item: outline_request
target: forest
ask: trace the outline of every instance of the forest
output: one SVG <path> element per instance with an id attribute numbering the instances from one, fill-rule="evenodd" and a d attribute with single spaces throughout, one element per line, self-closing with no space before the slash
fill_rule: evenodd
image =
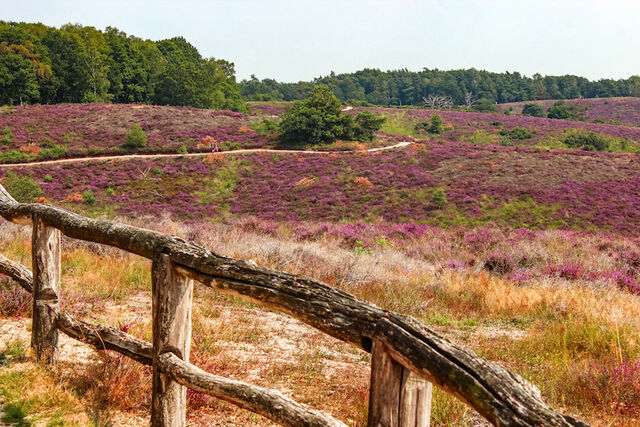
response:
<path id="1" fill-rule="evenodd" d="M 604 79 L 593 81 L 575 75 L 555 76 L 542 76 L 538 74 L 528 77 L 516 72 L 497 73 L 473 69 L 447 71 L 425 68 L 421 71 L 414 72 L 406 69 L 387 71 L 376 69 L 365 69 L 351 73 L 339 74 L 332 73 L 328 76 L 320 77 L 308 82 L 284 83 L 268 78 L 261 80 L 252 75 L 249 80 L 244 80 L 239 83 L 240 92 L 245 99 L 259 101 L 291 101 L 305 98 L 313 89 L 314 85 L 325 84 L 343 102 L 354 104 L 388 106 L 422 105 L 427 97 L 434 95 L 450 98 L 453 105 L 486 109 L 486 104 L 552 99 L 563 99 L 631 96 L 636 97 L 640 96 L 640 76 L 632 76 L 627 79 Z"/>
<path id="2" fill-rule="evenodd" d="M 46 104 L 92 102 L 137 103 L 223 109 L 242 111 L 246 109 L 235 79 L 234 64 L 223 59 L 203 58 L 196 48 L 181 37 L 157 41 L 144 40 L 110 27 L 102 31 L 90 26 L 67 24 L 58 29 L 38 23 L 17 23 L 0 21 L 0 104 Z"/>

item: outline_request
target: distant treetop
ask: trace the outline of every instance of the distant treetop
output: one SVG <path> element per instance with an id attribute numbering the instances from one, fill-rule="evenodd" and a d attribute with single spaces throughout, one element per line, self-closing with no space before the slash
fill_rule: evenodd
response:
<path id="1" fill-rule="evenodd" d="M 446 71 L 425 68 L 421 71 L 414 72 L 406 70 L 383 71 L 376 69 L 366 69 L 346 74 L 334 74 L 316 78 L 312 82 L 280 83 L 272 79 L 259 80 L 254 76 L 239 83 L 240 92 L 247 100 L 266 101 L 291 101 L 303 99 L 313 90 L 314 85 L 321 84 L 327 85 L 340 101 L 357 105 L 368 104 L 388 106 L 421 105 L 428 99 L 450 98 L 454 105 L 477 109 L 499 103 L 549 99 L 564 99 L 625 96 L 640 97 L 640 76 L 633 76 L 627 79 L 590 81 L 585 78 L 572 75 L 558 76 L 542 76 L 538 74 L 528 77 L 516 72 L 494 73 L 482 70 L 471 69 Z"/>

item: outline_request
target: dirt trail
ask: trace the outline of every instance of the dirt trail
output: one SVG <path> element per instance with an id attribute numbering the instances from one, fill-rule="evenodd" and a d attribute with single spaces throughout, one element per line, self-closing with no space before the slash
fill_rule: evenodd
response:
<path id="1" fill-rule="evenodd" d="M 0 167 L 11 168 L 37 165 L 69 163 L 99 161 L 120 160 L 160 158 L 194 157 L 209 154 L 205 152 L 198 153 L 178 154 L 139 154 L 117 155 L 86 157 L 71 158 L 45 161 L 7 164 L 0 164 Z M 257 153 L 285 153 L 292 154 L 296 153 L 322 155 L 349 153 L 347 151 L 323 151 L 301 150 L 271 149 L 240 149 L 235 150 L 219 152 L 219 154 L 230 155 Z M 394 149 L 408 146 L 414 142 L 404 141 L 394 145 L 368 149 L 364 151 L 370 152 L 374 152 Z"/>

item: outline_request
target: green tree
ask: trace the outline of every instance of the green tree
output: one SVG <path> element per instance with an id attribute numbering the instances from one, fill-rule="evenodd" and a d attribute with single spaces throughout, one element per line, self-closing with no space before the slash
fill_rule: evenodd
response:
<path id="1" fill-rule="evenodd" d="M 355 120 L 354 138 L 359 141 L 369 141 L 373 140 L 375 132 L 380 129 L 386 119 L 383 117 L 379 117 L 368 111 L 363 111 L 358 113 Z"/>
<path id="2" fill-rule="evenodd" d="M 320 85 L 315 87 L 309 98 L 303 101 L 297 101 L 292 108 L 285 112 L 279 127 L 279 138 L 282 143 L 297 145 L 327 143 L 331 143 L 339 139 L 351 139 L 354 135 L 355 126 L 353 116 L 341 113 L 340 102 L 326 85 Z"/>
<path id="3" fill-rule="evenodd" d="M 438 208 L 442 208 L 447 202 L 446 194 L 444 189 L 440 187 L 439 187 L 435 189 L 435 190 L 432 197 L 432 201 Z"/>
<path id="4" fill-rule="evenodd" d="M 83 95 L 82 101 L 89 102 L 107 101 L 111 99 L 112 95 L 108 93 L 109 85 L 108 73 L 109 69 L 108 55 L 109 51 L 109 47 L 102 32 L 93 27 L 68 24 L 62 27 L 62 30 L 78 37 L 81 45 L 81 63 L 86 74 L 89 88 Z"/>
<path id="5" fill-rule="evenodd" d="M 143 129 L 138 124 L 134 124 L 130 129 L 129 133 L 125 136 L 125 142 L 122 147 L 129 150 L 134 150 L 146 146 L 147 140 L 147 136 Z"/>
<path id="6" fill-rule="evenodd" d="M 527 116 L 538 117 L 545 117 L 545 113 L 544 109 L 540 104 L 534 103 L 528 103 L 523 106 L 522 114 Z"/>
<path id="7" fill-rule="evenodd" d="M 571 112 L 569 108 L 563 100 L 557 102 L 552 106 L 548 108 L 547 115 L 548 118 L 557 119 L 571 119 Z"/>
<path id="8" fill-rule="evenodd" d="M 482 112 L 495 112 L 496 110 L 495 103 L 491 101 L 492 100 L 486 98 L 482 98 L 477 101 L 473 108 L 474 110 Z"/>
<path id="9" fill-rule="evenodd" d="M 55 29 L 49 29 L 42 38 L 42 42 L 47 48 L 51 62 L 52 74 L 51 81 L 42 88 L 42 101 L 47 103 L 78 102 L 82 101 L 85 93 L 90 90 L 88 73 L 82 58 L 83 53 L 81 39 L 75 34 Z"/>
<path id="10" fill-rule="evenodd" d="M 37 198 L 43 196 L 43 191 L 39 185 L 31 176 L 25 175 L 17 175 L 12 171 L 8 171 L 2 183 L 7 191 L 19 202 L 24 203 L 32 202 Z"/>
<path id="11" fill-rule="evenodd" d="M 47 81 L 51 76 L 51 68 L 42 54 L 45 50 L 36 38 L 25 24 L 12 24 L 4 27 L 0 25 L 0 103 L 12 104 L 25 102 L 30 103 L 40 101 L 40 85 Z"/>
<path id="12" fill-rule="evenodd" d="M 429 127 L 427 129 L 428 132 L 435 134 L 439 134 L 443 132 L 445 127 L 444 126 L 444 120 L 441 115 L 440 115 L 436 113 L 432 115 L 431 114 Z"/>

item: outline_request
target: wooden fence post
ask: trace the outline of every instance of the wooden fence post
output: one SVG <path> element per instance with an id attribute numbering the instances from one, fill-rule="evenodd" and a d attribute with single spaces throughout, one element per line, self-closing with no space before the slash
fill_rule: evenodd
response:
<path id="1" fill-rule="evenodd" d="M 186 362 L 189 361 L 191 334 L 191 316 L 193 285 L 192 280 L 177 273 L 173 264 L 167 255 L 162 254 L 153 259 L 152 270 L 152 282 L 153 342 L 153 381 L 151 425 L 155 427 L 183 427 L 186 423 L 186 388 L 174 381 L 167 375 L 160 372 L 158 366 L 158 357 L 167 352 L 171 352 Z"/>
<path id="2" fill-rule="evenodd" d="M 372 350 L 372 359 L 368 425 L 368 427 L 430 427 L 432 384 L 413 373 L 393 359 L 382 342 L 374 340 Z"/>
<path id="3" fill-rule="evenodd" d="M 58 333 L 56 322 L 56 317 L 59 306 L 61 267 L 60 230 L 47 226 L 39 217 L 34 216 L 32 234 L 33 295 L 32 336 L 31 345 L 34 350 L 37 362 L 51 363 L 55 361 L 57 351 Z"/>

